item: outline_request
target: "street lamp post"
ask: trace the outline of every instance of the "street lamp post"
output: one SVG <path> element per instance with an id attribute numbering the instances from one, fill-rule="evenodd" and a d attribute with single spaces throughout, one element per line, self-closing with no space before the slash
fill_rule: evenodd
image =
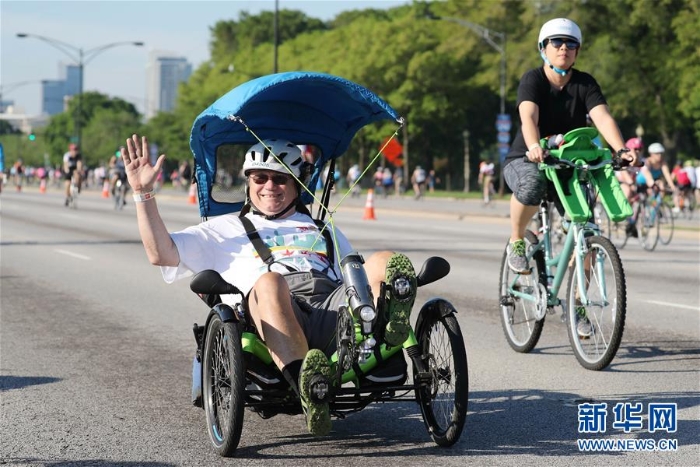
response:
<path id="1" fill-rule="evenodd" d="M 501 57 L 500 64 L 500 113 L 497 119 L 497 126 L 499 134 L 498 144 L 500 153 L 502 159 L 507 153 L 510 137 L 510 116 L 505 114 L 506 82 L 506 34 L 502 32 L 497 32 L 475 23 L 461 19 L 451 17 L 437 16 L 430 12 L 427 12 L 426 17 L 433 20 L 443 20 L 456 23 L 468 28 L 480 35 L 489 45 L 499 53 Z M 500 174 L 499 193 L 503 195 L 503 178 L 501 169 Z M 494 39 L 499 40 L 498 44 Z"/>
<path id="2" fill-rule="evenodd" d="M 25 38 L 32 37 L 41 40 L 58 49 L 66 55 L 77 64 L 79 71 L 78 95 L 77 112 L 74 118 L 75 131 L 78 145 L 81 141 L 82 121 L 81 123 L 82 113 L 83 75 L 84 66 L 98 55 L 106 50 L 117 46 L 124 45 L 143 46 L 145 43 L 138 41 L 123 41 L 110 43 L 86 50 L 56 39 L 54 39 L 39 35 L 27 33 L 17 33 L 17 38 Z"/>
<path id="3" fill-rule="evenodd" d="M 274 22 L 273 26 L 274 30 L 274 43 L 273 47 L 274 51 L 273 68 L 273 73 L 277 73 L 278 69 L 278 55 L 279 33 L 279 15 L 278 0 L 275 0 Z"/>
<path id="4" fill-rule="evenodd" d="M 0 114 L 4 112 L 4 101 L 3 103 L 4 94 L 8 93 L 16 89 L 25 85 L 42 82 L 38 80 L 28 80 L 26 81 L 12 83 L 5 85 L 0 83 Z"/>

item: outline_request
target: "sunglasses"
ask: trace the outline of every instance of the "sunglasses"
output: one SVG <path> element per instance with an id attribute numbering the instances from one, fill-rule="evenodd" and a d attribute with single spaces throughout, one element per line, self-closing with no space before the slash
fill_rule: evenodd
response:
<path id="1" fill-rule="evenodd" d="M 273 184 L 279 186 L 286 185 L 291 179 L 291 177 L 282 174 L 278 174 L 270 175 L 263 173 L 253 173 L 248 177 L 256 184 L 260 185 L 267 184 L 268 180 L 272 180 Z"/>
<path id="2" fill-rule="evenodd" d="M 577 41 L 569 39 L 559 38 L 552 38 L 547 40 L 555 49 L 559 49 L 565 43 L 567 50 L 574 50 L 579 49 L 580 45 Z"/>

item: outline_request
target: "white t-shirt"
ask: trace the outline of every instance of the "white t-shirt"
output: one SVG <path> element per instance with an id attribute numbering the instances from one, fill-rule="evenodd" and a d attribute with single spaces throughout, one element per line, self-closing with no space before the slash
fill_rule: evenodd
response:
<path id="1" fill-rule="evenodd" d="M 176 267 L 161 267 L 163 278 L 168 283 L 190 276 L 197 272 L 208 269 L 213 269 L 220 273 L 225 280 L 239 288 L 246 295 L 260 276 L 268 270 L 268 266 L 261 259 L 249 239 L 237 214 L 229 214 L 214 218 L 202 223 L 171 234 L 180 256 L 180 264 Z M 309 271 L 313 269 L 323 272 L 333 279 L 342 280 L 339 264 L 342 258 L 353 251 L 346 237 L 336 228 L 332 236 L 336 255 L 333 268 L 329 269 L 330 264 L 327 255 L 327 243 L 321 231 L 307 214 L 296 213 L 286 219 L 268 220 L 261 216 L 250 213 L 245 216 L 251 220 L 264 243 L 270 248 L 274 261 L 269 270 L 284 274 L 290 272 L 283 264 L 299 271 Z M 228 295 L 221 298 L 225 303 L 234 303 L 240 297 Z"/>

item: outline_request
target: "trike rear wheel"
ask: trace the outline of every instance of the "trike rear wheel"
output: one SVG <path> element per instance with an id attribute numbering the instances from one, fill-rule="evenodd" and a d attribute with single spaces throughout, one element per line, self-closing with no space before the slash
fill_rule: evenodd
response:
<path id="1" fill-rule="evenodd" d="M 226 457 L 231 456 L 236 449 L 242 432 L 244 409 L 245 372 L 242 354 L 241 341 L 237 323 L 224 321 L 215 313 L 208 324 L 203 359 L 203 385 L 204 405 L 208 430 L 212 442 L 219 455 Z"/>
<path id="2" fill-rule="evenodd" d="M 417 328 L 417 338 L 422 359 L 430 376 L 430 383 L 422 385 L 416 390 L 416 399 L 420 406 L 424 421 L 430 435 L 436 444 L 443 446 L 451 446 L 459 439 L 466 419 L 468 400 L 468 368 L 466 352 L 462 334 L 456 318 L 452 313 L 442 316 L 438 312 L 426 313 L 420 318 Z M 418 383 L 422 381 L 421 376 L 414 366 L 414 382 Z"/>

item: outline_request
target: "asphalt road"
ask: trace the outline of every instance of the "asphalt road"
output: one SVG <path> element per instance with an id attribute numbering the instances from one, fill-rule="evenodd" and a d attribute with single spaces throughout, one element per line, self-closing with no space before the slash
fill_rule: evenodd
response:
<path id="1" fill-rule="evenodd" d="M 437 448 L 427 435 L 416 403 L 374 405 L 335 424 L 329 437 L 313 438 L 306 433 L 302 417 L 281 415 L 265 421 L 248 412 L 236 460 L 218 458 L 209 445 L 202 411 L 190 405 L 190 365 L 194 348 L 191 325 L 204 319 L 208 309 L 188 288 L 186 282 L 164 285 L 157 269 L 147 263 L 140 243 L 132 204 L 119 213 L 96 192 L 85 192 L 76 211 L 63 208 L 60 193 L 21 192 L 4 191 L 0 198 L 0 462 L 9 465 L 189 466 L 194 465 L 365 465 L 369 462 L 410 465 L 697 465 L 700 461 L 700 235 L 694 220 L 683 226 L 670 245 L 649 253 L 632 244 L 621 252 L 628 280 L 628 319 L 622 346 L 608 370 L 593 373 L 580 367 L 571 352 L 563 325 L 556 316 L 548 317 L 541 342 L 531 354 L 515 354 L 504 340 L 497 312 L 497 275 L 508 228 L 505 201 L 487 209 L 474 202 L 375 198 L 375 220 L 363 220 L 366 199 L 347 199 L 335 217 L 356 248 L 365 254 L 388 247 L 406 252 L 416 265 L 432 254 L 448 258 L 453 270 L 447 278 L 420 290 L 418 303 L 438 294 L 454 303 L 469 355 L 470 403 L 465 433 L 452 449 Z M 580 452 L 578 438 L 650 440 L 674 439 L 676 452 Z M 199 221 L 196 207 L 188 204 L 185 193 L 161 192 L 158 201 L 171 231 Z M 606 431 L 594 436 L 577 433 L 579 403 L 608 403 Z M 677 431 L 649 433 L 646 412 L 649 403 L 677 403 Z M 644 429 L 628 433 L 612 427 L 615 403 L 642 403 Z"/>

